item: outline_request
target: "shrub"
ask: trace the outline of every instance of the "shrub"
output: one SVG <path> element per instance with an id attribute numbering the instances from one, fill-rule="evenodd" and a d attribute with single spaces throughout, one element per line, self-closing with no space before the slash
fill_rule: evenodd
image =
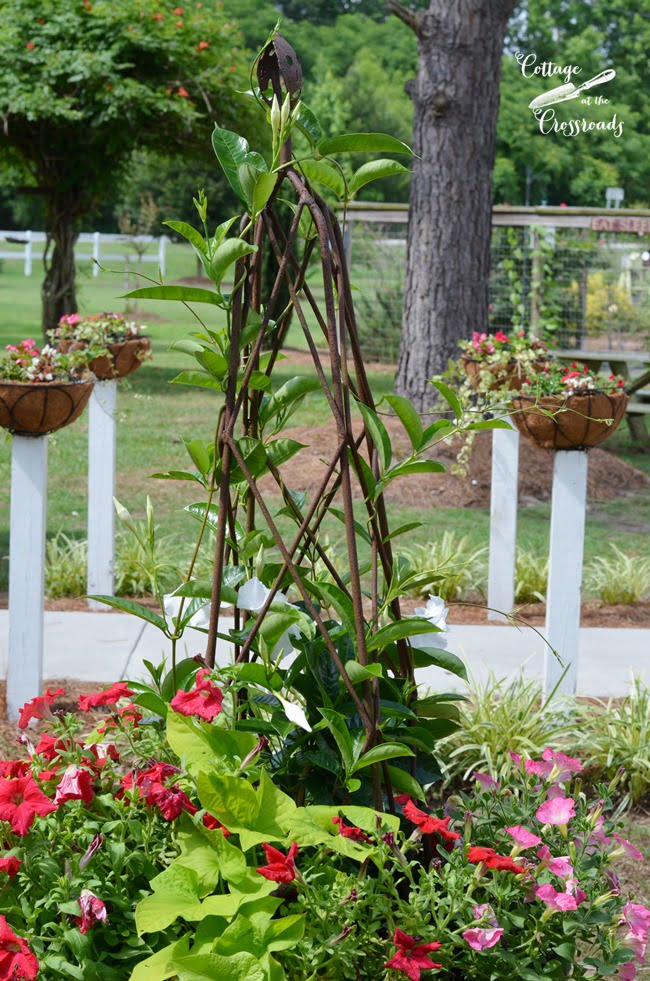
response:
<path id="1" fill-rule="evenodd" d="M 45 552 L 45 593 L 48 598 L 53 599 L 64 597 L 79 597 L 85 595 L 87 588 L 87 541 L 73 538 L 60 531 L 56 535 L 46 541 Z"/>
<path id="2" fill-rule="evenodd" d="M 585 571 L 585 590 L 598 596 L 603 604 L 607 605 L 636 603 L 650 594 L 650 559 L 626 554 L 614 544 L 609 543 L 613 553 L 612 557 L 600 556 L 592 561 Z"/>
<path id="3" fill-rule="evenodd" d="M 533 552 L 522 548 L 518 548 L 516 554 L 515 581 L 515 603 L 526 604 L 537 602 L 545 602 L 548 578 L 548 558 L 539 556 Z"/>
<path id="4" fill-rule="evenodd" d="M 477 593 L 484 595 L 487 578 L 485 558 L 488 548 L 484 547 L 475 548 L 467 536 L 459 537 L 454 533 L 446 531 L 439 540 L 404 548 L 402 552 L 408 560 L 414 573 L 423 573 L 431 571 L 443 578 L 435 584 L 436 592 L 447 601 L 463 599 Z M 431 586 L 426 584 L 422 587 L 412 591 L 413 595 L 427 595 Z"/>
<path id="5" fill-rule="evenodd" d="M 622 767 L 619 786 L 626 796 L 624 804 L 637 805 L 647 798 L 650 791 L 650 689 L 640 678 L 634 678 L 631 694 L 622 700 L 598 701 L 594 703 L 582 703 L 579 708 L 576 743 L 577 749 L 585 754 L 588 769 L 595 771 L 596 779 L 613 779 Z"/>
<path id="6" fill-rule="evenodd" d="M 573 731 L 575 725 L 565 707 L 553 702 L 554 692 L 545 700 L 537 680 L 527 680 L 520 674 L 513 679 L 498 680 L 493 676 L 483 685 L 472 685 L 468 700 L 460 706 L 460 728 L 442 740 L 438 746 L 444 758 L 445 784 L 466 781 L 474 771 L 486 771 L 493 779 L 500 779 L 510 771 L 510 750 L 514 744 L 529 755 L 540 754 L 546 746 L 559 747 L 567 733 Z"/>

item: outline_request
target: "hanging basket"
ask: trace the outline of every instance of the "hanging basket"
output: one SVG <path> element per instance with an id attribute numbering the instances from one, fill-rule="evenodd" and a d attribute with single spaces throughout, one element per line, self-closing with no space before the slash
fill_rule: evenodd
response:
<path id="1" fill-rule="evenodd" d="M 80 416 L 88 401 L 94 384 L 92 380 L 82 380 L 62 382 L 34 382 L 0 381 L 0 426 L 19 436 L 42 436 L 60 429 L 72 423 Z"/>
<path id="2" fill-rule="evenodd" d="M 146 336 L 140 336 L 108 344 L 106 345 L 111 355 L 105 355 L 94 359 L 89 363 L 89 367 L 97 379 L 101 381 L 125 377 L 139 368 L 142 363 L 144 356 L 150 349 L 150 339 Z M 84 342 L 66 339 L 58 341 L 58 349 L 63 353 L 81 349 L 86 346 Z"/>
<path id="3" fill-rule="evenodd" d="M 461 362 L 473 389 L 478 389 L 482 383 L 481 373 L 488 370 L 494 379 L 488 390 L 506 389 L 516 391 L 520 390 L 524 381 L 532 373 L 538 373 L 543 369 L 545 362 L 541 360 L 534 362 L 527 370 L 518 362 L 514 360 L 504 365 L 489 365 L 483 361 L 472 358 L 465 354 L 461 356 Z"/>
<path id="4" fill-rule="evenodd" d="M 566 396 L 562 394 L 543 396 L 537 399 L 526 395 L 518 395 L 512 399 L 512 420 L 521 434 L 541 447 L 554 450 L 584 450 L 599 444 L 611 435 L 623 419 L 629 399 L 625 392 L 619 391 L 610 394 L 598 391 Z"/>

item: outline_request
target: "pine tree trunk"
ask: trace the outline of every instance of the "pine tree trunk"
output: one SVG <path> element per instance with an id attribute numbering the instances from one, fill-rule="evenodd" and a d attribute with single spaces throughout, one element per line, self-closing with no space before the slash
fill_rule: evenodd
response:
<path id="1" fill-rule="evenodd" d="M 44 254 L 45 277 L 41 288 L 43 337 L 47 337 L 47 331 L 56 329 L 60 316 L 77 311 L 75 275 L 74 247 L 79 234 L 77 223 L 66 212 L 66 208 L 57 201 L 51 201 L 46 211 L 46 229 L 47 239 Z M 50 257 L 50 247 L 53 251 Z"/>
<path id="2" fill-rule="evenodd" d="M 448 359 L 458 355 L 457 341 L 487 327 L 488 287 L 492 201 L 492 178 L 503 44 L 507 22 L 516 0 L 430 0 L 429 9 L 414 13 L 394 0 L 389 0 L 388 7 L 414 30 L 418 41 L 419 69 L 417 78 L 406 85 L 414 106 L 414 148 L 416 155 L 411 182 L 403 318 L 396 391 L 412 400 L 419 412 L 431 408 L 436 392 L 428 382 L 433 375 L 446 370 Z"/>

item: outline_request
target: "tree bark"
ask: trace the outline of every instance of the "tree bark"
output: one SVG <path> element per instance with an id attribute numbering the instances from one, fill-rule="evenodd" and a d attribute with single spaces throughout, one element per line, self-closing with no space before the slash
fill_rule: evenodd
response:
<path id="1" fill-rule="evenodd" d="M 435 400 L 436 392 L 428 383 L 432 376 L 446 370 L 449 358 L 456 357 L 458 340 L 486 328 L 488 315 L 488 284 L 492 203 L 492 178 L 503 44 L 508 19 L 515 6 L 515 0 L 431 0 L 428 9 L 415 13 L 394 0 L 388 0 L 389 9 L 414 31 L 418 40 L 419 75 L 405 86 L 414 104 L 414 149 L 416 154 L 411 181 L 402 335 L 395 391 L 409 398 L 420 412 L 429 409 Z"/>
<path id="2" fill-rule="evenodd" d="M 75 280 L 75 269 L 74 248 L 79 232 L 76 220 L 70 216 L 70 208 L 63 202 L 51 200 L 46 210 L 45 229 L 47 237 L 43 260 L 45 271 L 45 277 L 41 288 L 43 337 L 47 338 L 47 331 L 55 329 L 61 316 L 77 311 Z"/>

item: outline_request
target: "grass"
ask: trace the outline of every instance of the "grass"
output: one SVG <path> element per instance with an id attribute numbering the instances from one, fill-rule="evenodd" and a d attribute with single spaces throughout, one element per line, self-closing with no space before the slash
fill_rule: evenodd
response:
<path id="1" fill-rule="evenodd" d="M 184 505 L 200 498 L 188 484 L 148 479 L 152 473 L 188 466 L 181 435 L 211 437 L 217 409 L 212 393 L 167 384 L 187 363 L 185 356 L 167 350 L 171 342 L 199 326 L 183 305 L 152 301 L 134 315 L 149 327 L 154 355 L 132 378 L 119 383 L 116 495 L 138 517 L 142 518 L 147 494 L 152 498 L 162 534 L 185 538 L 196 533 L 195 522 L 183 512 Z M 50 437 L 48 523 L 49 535 L 60 531 L 72 537 L 86 537 L 87 514 L 87 414 L 78 423 Z M 585 557 L 587 562 L 602 553 L 603 540 L 642 557 L 649 556 L 650 501 L 639 499 L 600 504 L 587 514 Z M 34 276 L 25 278 L 21 262 L 4 261 L 0 270 L 0 345 L 28 336 L 39 336 L 40 310 L 39 263 L 34 263 Z M 407 545 L 438 538 L 445 532 L 471 539 L 473 549 L 482 547 L 488 542 L 489 518 L 488 509 L 432 509 L 424 513 L 419 509 L 391 506 L 393 526 L 419 519 L 426 525 L 403 539 Z M 78 297 L 80 310 L 91 313 L 106 309 L 123 310 L 124 276 L 104 271 L 94 279 L 86 262 L 80 269 Z M 549 504 L 522 509 L 519 517 L 518 542 L 521 547 L 542 556 L 548 548 Z M 0 499 L 0 557 L 8 554 L 10 439 L 0 434 L 0 480 L 7 491 Z M 189 249 L 179 245 L 168 249 L 167 281 L 195 275 L 197 265 Z M 317 393 L 309 396 L 293 420 L 294 424 L 318 424 L 324 419 L 325 399 Z M 393 372 L 387 368 L 370 371 L 370 382 L 377 398 L 392 390 Z M 280 361 L 275 384 L 280 385 L 292 375 L 310 370 L 305 364 L 291 367 Z M 322 528 L 333 544 L 341 539 L 341 525 L 333 518 Z M 621 454 L 636 466 L 649 461 L 631 455 L 623 434 L 620 439 Z M 289 335 L 289 346 L 304 348 L 295 325 Z M 6 589 L 7 561 L 0 562 L 0 590 Z M 144 271 L 149 275 L 155 267 L 149 264 Z"/>

